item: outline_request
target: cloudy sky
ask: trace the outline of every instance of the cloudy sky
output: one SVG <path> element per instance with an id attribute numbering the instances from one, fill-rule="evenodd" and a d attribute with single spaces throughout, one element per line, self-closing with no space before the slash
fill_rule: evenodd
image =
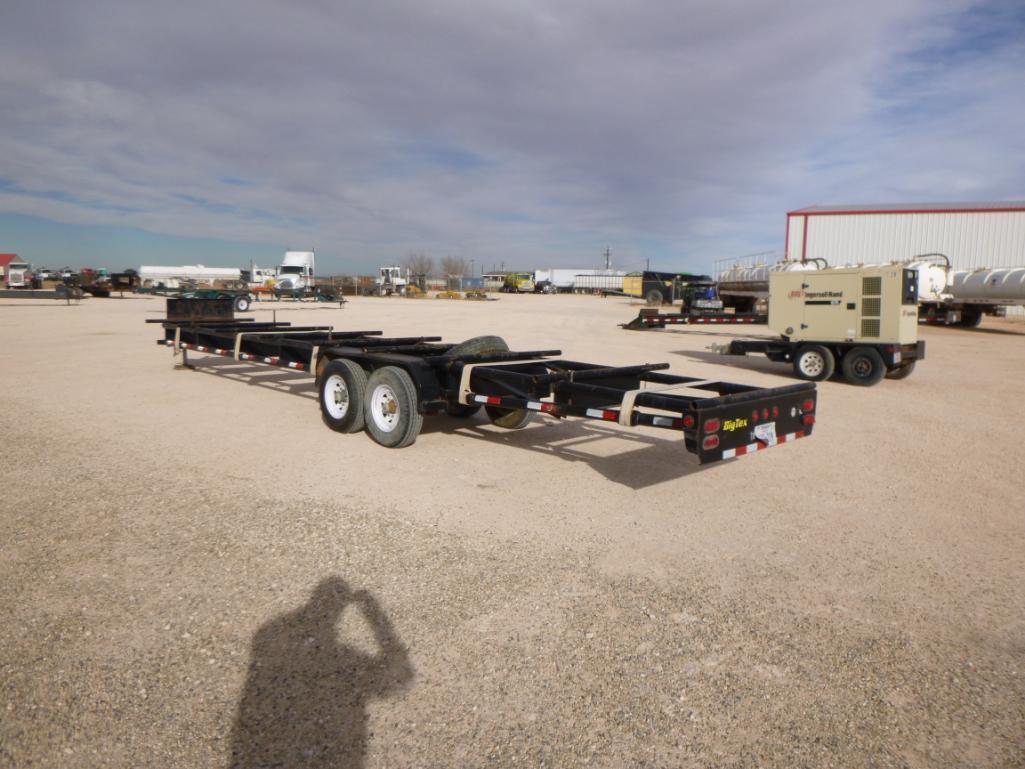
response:
<path id="1" fill-rule="evenodd" d="M 595 266 L 608 245 L 616 266 L 709 269 L 717 258 L 782 249 L 785 211 L 814 204 L 1025 199 L 1025 3 L 957 0 L 759 1 L 489 0 L 206 0 L 199 2 L 1 0 L 0 28 L 0 251 L 15 251 L 38 265 L 137 266 L 144 263 L 275 264 L 285 247 L 317 249 L 320 272 L 368 271 L 415 251 L 464 257 L 486 267 Z"/>

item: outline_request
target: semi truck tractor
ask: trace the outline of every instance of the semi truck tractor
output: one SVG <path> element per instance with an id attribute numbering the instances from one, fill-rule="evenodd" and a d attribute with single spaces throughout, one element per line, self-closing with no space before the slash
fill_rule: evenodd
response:
<path id="1" fill-rule="evenodd" d="M 771 360 L 790 363 L 796 376 L 803 380 L 818 381 L 830 378 L 838 366 L 848 383 L 865 386 L 874 385 L 884 378 L 901 379 L 911 374 L 917 361 L 924 358 L 925 343 L 918 340 L 918 271 L 900 265 L 853 268 L 832 268 L 808 272 L 778 271 L 770 274 L 768 327 L 780 336 L 773 339 L 743 339 L 711 347 L 716 351 L 727 355 L 764 354 Z"/>
<path id="2" fill-rule="evenodd" d="M 282 263 L 278 269 L 276 288 L 280 290 L 297 291 L 305 291 L 314 287 L 315 255 L 314 250 L 306 251 L 298 251 L 286 250 Z"/>

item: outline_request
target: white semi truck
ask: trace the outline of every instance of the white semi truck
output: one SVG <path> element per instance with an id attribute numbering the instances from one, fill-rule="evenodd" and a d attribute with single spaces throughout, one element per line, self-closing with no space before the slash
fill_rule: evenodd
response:
<path id="1" fill-rule="evenodd" d="M 304 251 L 286 250 L 282 263 L 278 270 L 276 288 L 280 290 L 298 290 L 305 291 L 314 288 L 315 258 L 314 250 Z"/>
<path id="2" fill-rule="evenodd" d="M 4 271 L 4 282 L 8 288 L 31 288 L 31 266 L 27 263 L 15 260 L 8 263 Z"/>
<path id="3" fill-rule="evenodd" d="M 379 275 L 375 280 L 375 294 L 383 296 L 389 296 L 393 294 L 405 295 L 410 281 L 410 275 L 399 266 L 382 266 L 379 271 Z"/>

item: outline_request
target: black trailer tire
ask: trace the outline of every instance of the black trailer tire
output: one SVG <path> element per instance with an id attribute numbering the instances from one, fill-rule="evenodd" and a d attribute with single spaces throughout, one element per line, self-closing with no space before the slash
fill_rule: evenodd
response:
<path id="1" fill-rule="evenodd" d="M 886 372 L 885 378 L 893 380 L 900 380 L 909 376 L 914 371 L 916 362 L 914 359 L 903 363 L 897 367 Z"/>
<path id="2" fill-rule="evenodd" d="M 246 295 L 239 295 L 235 297 L 233 305 L 235 310 L 239 312 L 247 312 L 250 308 L 250 298 Z"/>
<path id="3" fill-rule="evenodd" d="M 321 416 L 329 428 L 339 433 L 359 433 L 363 428 L 363 402 L 367 387 L 367 374 L 360 366 L 352 361 L 339 359 L 327 362 L 317 378 L 317 393 L 321 408 Z"/>
<path id="4" fill-rule="evenodd" d="M 508 345 L 502 337 L 494 335 L 484 335 L 474 337 L 452 347 L 447 354 L 454 356 L 479 355 L 487 355 L 509 351 Z M 449 404 L 446 408 L 446 413 L 455 418 L 468 418 L 479 412 L 481 407 L 477 405 L 459 404 Z"/>
<path id="5" fill-rule="evenodd" d="M 509 347 L 503 338 L 495 335 L 484 335 L 469 339 L 452 347 L 447 354 L 454 356 L 477 355 L 486 355 L 501 352 L 509 352 Z M 445 411 L 450 417 L 463 419 L 471 417 L 480 411 L 480 405 L 472 405 L 453 403 L 447 405 Z"/>
<path id="6" fill-rule="evenodd" d="M 509 347 L 502 337 L 491 335 L 486 335 L 469 339 L 455 346 L 448 351 L 448 355 L 485 355 L 509 351 Z M 508 429 L 520 429 L 532 420 L 534 412 L 527 409 L 512 409 L 488 406 L 484 409 L 494 425 Z M 476 413 L 480 407 L 460 404 L 453 404 L 445 408 L 448 414 L 458 418 L 465 418 Z"/>
<path id="7" fill-rule="evenodd" d="M 533 418 L 534 412 L 528 409 L 516 409 L 504 408 L 496 406 L 485 406 L 485 411 L 491 422 L 496 426 L 512 430 L 520 429 L 526 426 Z"/>
<path id="8" fill-rule="evenodd" d="M 983 316 L 983 311 L 973 308 L 962 311 L 960 324 L 961 326 L 971 328 L 978 327 L 981 323 Z"/>
<path id="9" fill-rule="evenodd" d="M 856 347 L 846 352 L 843 358 L 841 364 L 844 377 L 849 383 L 860 386 L 872 386 L 882 380 L 886 372 L 885 365 L 879 352 L 872 347 Z"/>
<path id="10" fill-rule="evenodd" d="M 656 289 L 652 289 L 647 292 L 645 299 L 646 299 L 646 304 L 650 306 L 661 306 L 664 300 L 662 292 Z"/>
<path id="11" fill-rule="evenodd" d="M 418 396 L 414 382 L 407 372 L 396 366 L 385 366 L 374 371 L 368 379 L 364 403 L 364 414 L 367 431 L 376 443 L 389 448 L 403 448 L 414 443 L 422 427 L 423 417 L 418 408 Z"/>
<path id="12" fill-rule="evenodd" d="M 333 430 L 344 433 L 358 432 L 364 428 L 364 404 L 367 381 L 366 372 L 357 364 L 347 359 L 337 359 L 327 362 L 317 376 L 318 394 L 323 421 Z"/>
<path id="13" fill-rule="evenodd" d="M 796 376 L 801 379 L 809 381 L 824 381 L 829 379 L 835 371 L 835 356 L 827 347 L 815 344 L 809 344 L 799 347 L 793 359 L 793 368 Z"/>
<path id="14" fill-rule="evenodd" d="M 486 335 L 471 338 L 454 346 L 445 354 L 451 356 L 486 355 L 510 351 L 508 345 L 502 337 L 494 335 Z"/>

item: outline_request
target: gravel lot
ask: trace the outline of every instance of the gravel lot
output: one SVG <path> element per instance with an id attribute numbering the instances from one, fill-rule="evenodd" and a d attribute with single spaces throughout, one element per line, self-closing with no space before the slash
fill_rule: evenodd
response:
<path id="1" fill-rule="evenodd" d="M 340 436 L 321 425 L 311 380 L 301 374 L 197 356 L 198 371 L 173 370 L 171 352 L 154 344 L 162 299 L 86 299 L 80 306 L 0 299 L 0 436 L 0 610 L 0 767 L 479 767 L 1004 767 L 1025 765 L 1025 524 L 1020 415 L 1025 377 L 1025 322 L 989 319 L 977 330 L 923 328 L 929 354 L 911 378 L 864 389 L 833 381 L 820 385 L 819 420 L 812 438 L 703 468 L 668 432 L 586 422 L 541 420 L 519 432 L 502 432 L 483 419 L 429 418 L 415 446 L 393 452 L 360 435 Z M 360 298 L 345 306 L 278 304 L 277 319 L 460 340 L 488 332 L 503 335 L 514 349 L 560 348 L 571 358 L 616 364 L 669 361 L 674 372 L 766 385 L 791 383 L 788 369 L 763 359 L 714 358 L 704 348 L 750 329 L 622 331 L 638 307 L 625 301 L 571 296 L 504 296 L 496 303 Z"/>

